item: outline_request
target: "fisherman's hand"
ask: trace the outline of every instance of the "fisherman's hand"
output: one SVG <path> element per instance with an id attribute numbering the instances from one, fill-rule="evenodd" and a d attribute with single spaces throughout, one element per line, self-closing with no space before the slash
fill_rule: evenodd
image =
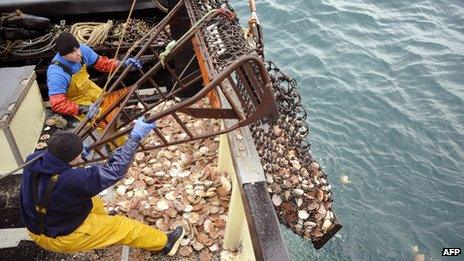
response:
<path id="1" fill-rule="evenodd" d="M 95 104 L 93 104 L 89 106 L 89 109 L 86 115 L 86 118 L 91 119 L 93 119 L 99 112 L 99 107 Z"/>
<path id="2" fill-rule="evenodd" d="M 87 115 L 85 117 L 88 119 L 92 119 L 98 114 L 99 110 L 99 108 L 95 105 L 93 104 L 89 106 L 85 105 L 79 105 L 78 115 L 85 114 Z"/>
<path id="3" fill-rule="evenodd" d="M 87 114 L 89 112 L 90 106 L 82 105 L 78 105 L 78 115 L 85 114 Z"/>
<path id="4" fill-rule="evenodd" d="M 83 145 L 83 150 L 81 154 L 82 157 L 87 157 L 90 153 L 90 151 L 88 145 L 83 144 L 85 145 Z"/>
<path id="5" fill-rule="evenodd" d="M 131 65 L 136 68 L 142 68 L 142 62 L 140 60 L 130 57 L 132 58 L 129 58 L 124 61 L 123 62 L 124 66 L 126 67 L 130 65 Z"/>
<path id="6" fill-rule="evenodd" d="M 134 127 L 131 133 L 132 136 L 137 136 L 135 137 L 143 138 L 148 135 L 151 130 L 157 127 L 155 122 L 151 123 L 149 123 L 145 122 L 145 117 L 140 117 L 136 122 Z"/>

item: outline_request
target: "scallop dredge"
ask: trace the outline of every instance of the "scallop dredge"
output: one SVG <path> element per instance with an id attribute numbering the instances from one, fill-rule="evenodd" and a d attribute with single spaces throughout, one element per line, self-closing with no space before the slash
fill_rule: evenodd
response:
<path id="1" fill-rule="evenodd" d="M 154 150 L 215 136 L 246 126 L 250 128 L 266 177 L 267 187 L 280 222 L 305 239 L 310 240 L 316 249 L 320 248 L 342 228 L 333 210 L 331 186 L 325 173 L 310 153 L 309 132 L 306 111 L 301 102 L 297 82 L 283 72 L 271 61 L 265 61 L 262 34 L 257 19 L 250 19 L 248 29 L 242 28 L 234 11 L 227 1 L 186 0 L 168 4 L 166 16 L 156 24 L 132 18 L 126 28 L 123 21 L 111 21 L 100 23 L 77 23 L 68 25 L 64 22 L 52 26 L 46 33 L 29 40 L 0 41 L 0 59 L 20 59 L 26 57 L 46 57 L 53 50 L 53 41 L 60 32 L 65 30 L 73 32 L 80 41 L 94 47 L 96 51 L 108 53 L 121 43 L 121 51 L 126 52 L 124 57 L 133 56 L 145 62 L 144 67 L 134 72 L 127 68 L 118 74 L 114 74 L 104 85 L 107 89 L 104 97 L 97 102 L 106 108 L 93 122 L 85 119 L 75 130 L 84 139 L 90 141 L 90 149 L 94 152 L 85 160 L 89 163 L 106 159 L 112 145 L 117 146 L 119 138 L 130 132 L 133 119 L 146 114 L 149 120 L 159 121 L 168 116 L 182 133 L 171 138 L 160 128 L 138 151 Z M 196 127 L 185 123 L 185 115 L 200 119 L 228 120 L 233 124 L 217 126 L 201 133 L 191 130 Z M 94 135 L 97 128 L 102 129 L 101 135 Z M 148 95 L 142 92 L 146 89 L 154 90 Z M 8 14 L 10 18 L 23 13 Z M 206 98 L 210 101 L 201 103 Z"/>

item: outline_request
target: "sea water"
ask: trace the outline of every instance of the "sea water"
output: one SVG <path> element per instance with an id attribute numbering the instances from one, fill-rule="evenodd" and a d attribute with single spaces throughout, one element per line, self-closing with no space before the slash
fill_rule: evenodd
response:
<path id="1" fill-rule="evenodd" d="M 324 169 L 332 186 L 335 213 L 345 227 L 318 252 L 309 243 L 282 227 L 292 260 L 412 260 L 414 246 L 429 260 L 448 260 L 440 255 L 444 247 L 459 247 L 464 250 L 464 1 L 426 0 L 387 0 L 371 1 L 349 0 L 257 0 L 258 17 L 264 31 L 265 55 L 298 81 L 303 101 L 309 113 L 308 120 L 313 153 Z M 230 2 L 245 25 L 249 15 L 247 0 L 234 0 Z M 345 184 L 339 180 L 345 174 L 353 183 Z"/>

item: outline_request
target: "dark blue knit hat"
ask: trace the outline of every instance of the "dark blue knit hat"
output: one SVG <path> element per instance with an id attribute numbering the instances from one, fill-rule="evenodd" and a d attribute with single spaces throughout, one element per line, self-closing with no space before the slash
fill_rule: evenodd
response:
<path id="1" fill-rule="evenodd" d="M 72 132 L 66 131 L 62 131 L 56 133 L 49 139 L 47 148 L 49 152 L 58 158 L 68 163 L 73 160 L 81 154 L 83 150 L 83 145 L 80 137 L 76 134 Z"/>
<path id="2" fill-rule="evenodd" d="M 62 56 L 66 55 L 76 50 L 80 47 L 79 43 L 77 40 L 71 33 L 67 32 L 62 32 L 57 38 L 55 41 L 55 47 L 58 53 Z"/>

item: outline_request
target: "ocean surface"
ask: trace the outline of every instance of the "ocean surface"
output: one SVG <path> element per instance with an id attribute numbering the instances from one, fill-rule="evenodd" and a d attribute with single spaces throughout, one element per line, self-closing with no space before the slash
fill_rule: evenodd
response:
<path id="1" fill-rule="evenodd" d="M 464 1 L 424 0 L 385 0 L 371 1 L 349 0 L 257 0 L 258 17 L 264 30 L 266 58 L 274 61 L 286 72 L 298 81 L 302 97 L 309 114 L 310 138 L 313 153 L 322 165 L 332 185 L 335 212 L 344 227 L 322 250 L 316 251 L 311 244 L 292 234 L 289 230 L 282 228 L 292 260 L 409 260 L 413 258 L 412 247 L 416 246 L 430 260 L 464 260 L 463 253 L 459 258 L 441 257 L 443 247 L 459 247 L 464 250 Z M 249 15 L 247 0 L 231 0 L 244 25 Z M 345 185 L 339 180 L 344 174 L 353 182 Z"/>

